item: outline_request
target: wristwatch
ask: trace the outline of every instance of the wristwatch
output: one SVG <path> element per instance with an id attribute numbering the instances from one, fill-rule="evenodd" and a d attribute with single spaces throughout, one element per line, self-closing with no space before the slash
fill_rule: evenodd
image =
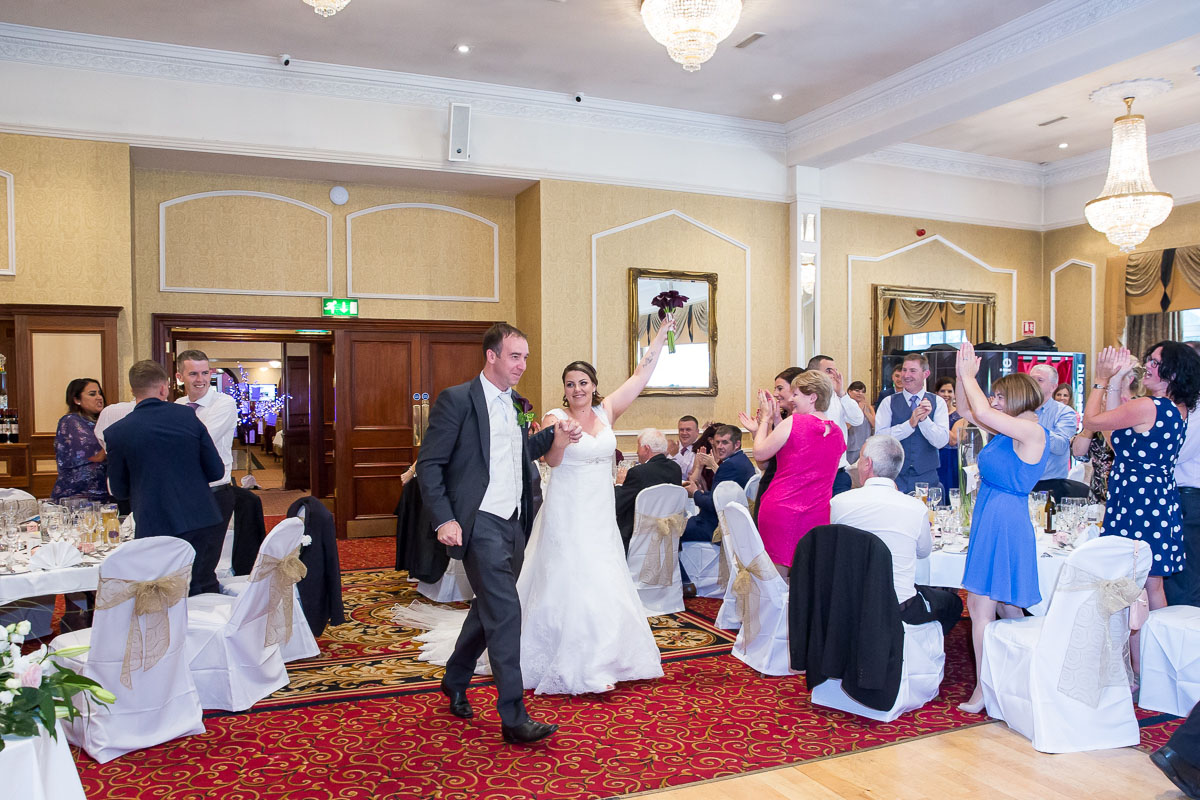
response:
<path id="1" fill-rule="evenodd" d="M 1092 386 L 1093 389 L 1097 389 L 1106 390 L 1108 387 L 1104 384 L 1098 383 L 1094 383 Z"/>

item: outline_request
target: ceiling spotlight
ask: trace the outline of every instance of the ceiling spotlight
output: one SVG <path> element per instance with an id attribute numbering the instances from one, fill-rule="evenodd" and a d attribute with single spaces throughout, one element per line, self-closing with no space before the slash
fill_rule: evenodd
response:
<path id="1" fill-rule="evenodd" d="M 1066 149 L 1070 146 L 1067 142 L 1063 142 L 1058 144 L 1058 148 L 1061 149 Z"/>
<path id="2" fill-rule="evenodd" d="M 771 95 L 771 99 L 775 101 L 779 101 L 783 99 L 783 95 L 780 93 L 775 93 Z"/>
<path id="3" fill-rule="evenodd" d="M 461 54 L 465 54 L 469 53 L 471 49 L 468 44 L 460 44 L 455 47 L 456 52 Z"/>

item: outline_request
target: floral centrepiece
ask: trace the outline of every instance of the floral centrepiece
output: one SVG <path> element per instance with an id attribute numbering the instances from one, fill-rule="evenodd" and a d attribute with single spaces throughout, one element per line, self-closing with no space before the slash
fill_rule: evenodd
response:
<path id="1" fill-rule="evenodd" d="M 650 300 L 651 305 L 658 308 L 658 318 L 664 321 L 667 315 L 677 309 L 682 309 L 689 298 L 674 290 L 668 290 L 660 293 Z M 669 330 L 667 339 L 668 353 L 675 353 L 675 331 Z"/>
<path id="2" fill-rule="evenodd" d="M 31 737 L 38 735 L 38 724 L 42 725 L 52 738 L 56 738 L 56 719 L 73 719 L 81 714 L 72 701 L 73 696 L 86 692 L 98 701 L 107 704 L 115 701 L 115 696 L 93 680 L 57 663 L 54 658 L 79 655 L 87 650 L 86 646 L 66 648 L 51 653 L 45 645 L 26 655 L 21 655 L 21 647 L 31 627 L 27 620 L 0 628 L 0 735 Z M 4 740 L 0 737 L 0 750 L 4 749 Z"/>

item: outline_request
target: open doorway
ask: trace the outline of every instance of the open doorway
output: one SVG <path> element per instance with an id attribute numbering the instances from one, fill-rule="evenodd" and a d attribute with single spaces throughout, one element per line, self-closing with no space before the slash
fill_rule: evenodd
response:
<path id="1" fill-rule="evenodd" d="M 301 492 L 324 498 L 333 496 L 333 418 L 332 333 L 321 329 L 309 332 L 262 328 L 224 329 L 178 327 L 170 329 L 170 353 L 193 349 L 207 353 L 213 372 L 212 385 L 238 402 L 239 418 L 234 446 L 234 484 L 270 491 Z"/>

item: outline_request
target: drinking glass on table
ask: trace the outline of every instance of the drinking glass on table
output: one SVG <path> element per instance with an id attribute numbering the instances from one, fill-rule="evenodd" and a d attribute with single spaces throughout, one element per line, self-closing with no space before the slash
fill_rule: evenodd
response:
<path id="1" fill-rule="evenodd" d="M 935 508 L 940 507 L 943 496 L 943 491 L 941 486 L 936 486 L 928 488 L 928 499 L 929 505 Z"/>
<path id="2" fill-rule="evenodd" d="M 923 502 L 928 502 L 927 499 L 929 492 L 929 483 L 925 482 L 918 482 L 914 484 L 915 492 L 915 496 Z"/>
<path id="3" fill-rule="evenodd" d="M 107 545 L 112 546 L 118 544 L 120 540 L 120 526 L 118 505 L 114 503 L 101 504 L 101 522 L 105 540 Z"/>
<path id="4" fill-rule="evenodd" d="M 952 510 L 957 513 L 961 507 L 961 489 L 957 488 L 951 488 L 948 492 L 949 503 Z"/>

